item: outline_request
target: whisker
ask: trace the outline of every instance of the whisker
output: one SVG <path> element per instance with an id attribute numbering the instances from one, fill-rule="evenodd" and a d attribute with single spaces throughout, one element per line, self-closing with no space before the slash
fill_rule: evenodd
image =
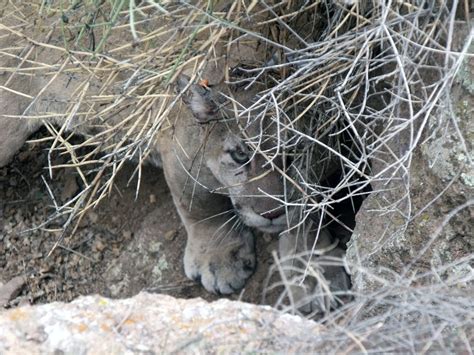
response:
<path id="1" fill-rule="evenodd" d="M 227 234 L 228 233 L 224 234 L 221 238 L 219 235 L 219 232 L 223 230 L 222 229 L 232 221 L 232 220 L 237 219 L 236 222 L 240 221 L 239 220 L 238 217 L 234 214 L 217 228 L 213 234 L 211 238 L 211 240 L 216 241 L 218 241 L 218 239 L 224 239 Z"/>
<path id="2" fill-rule="evenodd" d="M 231 209 L 218 213 L 202 219 L 192 224 L 194 226 L 198 224 L 212 219 L 226 214 L 228 213 L 232 213 L 234 210 L 232 207 Z"/>

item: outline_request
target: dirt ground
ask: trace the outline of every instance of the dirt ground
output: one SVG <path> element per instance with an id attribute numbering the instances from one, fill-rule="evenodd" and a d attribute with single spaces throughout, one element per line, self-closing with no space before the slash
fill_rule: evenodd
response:
<path id="1" fill-rule="evenodd" d="M 75 195 L 81 188 L 72 168 L 55 171 L 52 181 L 46 168 L 48 156 L 47 144 L 26 144 L 8 166 L 0 169 L 0 283 L 5 283 L 17 276 L 23 276 L 28 280 L 18 297 L 10 302 L 10 306 L 28 303 L 43 303 L 55 301 L 69 301 L 81 295 L 98 293 L 110 297 L 127 297 L 144 290 L 188 298 L 199 297 L 210 300 L 217 297 L 206 292 L 201 286 L 186 278 L 182 263 L 186 234 L 175 209 L 161 169 L 150 166 L 144 168 L 138 196 L 135 200 L 136 181 L 126 184 L 135 166 L 131 163 L 122 170 L 117 179 L 115 191 L 84 218 L 74 236 L 69 235 L 51 252 L 60 235 L 59 228 L 66 219 L 54 221 L 44 228 L 38 228 L 54 211 L 54 203 L 48 192 L 46 180 L 58 204 L 63 203 Z M 276 241 L 268 236 L 263 236 L 257 240 L 258 260 L 258 269 L 241 293 L 228 297 L 261 304 L 264 285 L 273 258 L 271 253 L 276 247 Z M 57 163 L 61 161 L 62 157 L 54 157 Z"/>

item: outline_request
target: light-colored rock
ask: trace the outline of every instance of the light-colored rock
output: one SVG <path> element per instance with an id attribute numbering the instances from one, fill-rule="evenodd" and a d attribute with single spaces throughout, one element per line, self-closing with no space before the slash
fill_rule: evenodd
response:
<path id="1" fill-rule="evenodd" d="M 21 276 L 17 276 L 9 281 L 5 284 L 0 283 L 0 307 L 6 306 L 8 302 L 14 298 L 20 293 L 26 282 L 25 277 Z"/>
<path id="2" fill-rule="evenodd" d="M 258 306 L 224 299 L 211 303 L 199 299 L 185 300 L 163 295 L 142 293 L 132 298 L 120 300 L 112 300 L 97 296 L 82 297 L 68 304 L 62 303 L 54 303 L 32 307 L 22 307 L 0 313 L 0 354 L 13 354 L 61 353 L 70 354 L 97 354 L 198 352 L 202 353 L 265 352 L 304 352 L 317 351 L 310 339 L 319 335 L 321 327 L 314 322 L 294 316 L 279 313 L 270 307 Z"/>
<path id="3" fill-rule="evenodd" d="M 474 77 L 474 61 L 466 56 L 454 84 L 450 89 L 450 95 L 442 98 L 445 105 L 453 105 L 452 110 L 442 109 L 436 110 L 431 114 L 420 143 L 414 147 L 410 164 L 404 168 L 394 164 L 397 158 L 403 156 L 410 146 L 410 133 L 408 128 L 387 144 L 388 149 L 394 154 L 390 156 L 383 152 L 373 161 L 372 174 L 381 177 L 371 185 L 374 191 L 364 202 L 356 217 L 357 224 L 347 250 L 347 257 L 350 264 L 354 291 L 364 293 L 376 290 L 384 280 L 390 283 L 400 274 L 413 275 L 439 269 L 439 278 L 444 279 L 453 276 L 472 275 L 474 255 L 474 212 L 474 156 L 473 152 L 474 124 L 473 94 L 467 82 L 471 83 Z M 467 34 L 460 29 L 458 39 L 460 49 Z M 414 130 L 421 129 L 419 122 L 414 122 Z M 393 163 L 399 170 L 387 169 Z M 402 116 L 408 114 L 402 110 Z M 458 260 L 465 260 L 461 265 Z"/>

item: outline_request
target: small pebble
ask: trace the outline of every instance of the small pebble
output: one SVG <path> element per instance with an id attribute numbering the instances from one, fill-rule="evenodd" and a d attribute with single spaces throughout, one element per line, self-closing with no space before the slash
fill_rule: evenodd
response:
<path id="1" fill-rule="evenodd" d="M 169 240 L 167 241 L 171 241 L 175 239 L 177 234 L 177 230 L 171 230 L 167 232 L 164 235 L 164 239 Z"/>
<path id="2" fill-rule="evenodd" d="M 106 247 L 106 245 L 99 239 L 94 242 L 93 248 L 95 251 L 102 252 Z"/>
<path id="3" fill-rule="evenodd" d="M 94 224 L 95 223 L 97 222 L 99 217 L 98 214 L 92 211 L 88 213 L 88 218 L 90 222 Z"/>

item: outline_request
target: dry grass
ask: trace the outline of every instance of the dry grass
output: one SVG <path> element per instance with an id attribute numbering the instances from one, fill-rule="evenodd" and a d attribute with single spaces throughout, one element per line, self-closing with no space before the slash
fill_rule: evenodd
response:
<path id="1" fill-rule="evenodd" d="M 234 1 L 225 13 L 215 9 L 211 1 L 191 4 L 153 1 L 115 0 L 107 2 L 92 1 L 84 2 L 8 1 L 1 14 L 1 36 L 13 36 L 12 47 L 2 48 L 0 54 L 16 59 L 15 66 L 0 68 L 10 76 L 5 87 L 19 77 L 41 76 L 49 80 L 42 90 L 30 95 L 31 104 L 20 117 L 43 120 L 50 131 L 51 150 L 70 155 L 69 164 L 49 167 L 50 176 L 59 168 L 68 167 L 76 170 L 84 186 L 82 192 L 63 206 L 55 202 L 56 214 L 38 228 L 46 228 L 58 216 L 68 216 L 62 233 L 73 233 L 85 212 L 94 207 L 113 190 L 114 178 L 125 162 L 132 159 L 139 162 L 135 174 L 138 190 L 142 164 L 153 151 L 153 140 L 176 100 L 168 85 L 183 66 L 194 62 L 197 73 L 212 56 L 217 43 L 244 38 L 259 38 L 267 47 L 267 58 L 259 67 L 239 68 L 239 74 L 231 75 L 228 80 L 243 86 L 265 79 L 269 88 L 260 95 L 251 109 L 258 108 L 261 115 L 252 118 L 259 121 L 265 114 L 278 122 L 278 144 L 263 153 L 271 164 L 275 156 L 283 153 L 292 157 L 292 163 L 283 172 L 287 194 L 281 203 L 300 207 L 301 224 L 311 214 L 330 215 L 334 204 L 366 193 L 367 186 L 372 185 L 381 191 L 393 179 L 402 179 L 408 195 L 411 188 L 409 176 L 414 151 L 425 141 L 453 125 L 469 160 L 468 145 L 454 117 L 450 94 L 452 83 L 472 43 L 472 30 L 460 51 L 453 49 L 458 22 L 468 23 L 469 1 L 427 1 L 419 6 L 409 1 L 369 2 L 346 6 L 339 2 L 256 2 Z M 472 274 L 447 280 L 440 277 L 442 270 L 433 268 L 429 273 L 410 278 L 405 275 L 392 275 L 396 281 L 389 284 L 382 279 L 380 289 L 374 293 L 355 296 L 357 300 L 325 316 L 328 332 L 311 341 L 322 346 L 338 344 L 333 352 L 409 351 L 422 352 L 462 348 L 471 354 L 473 302 L 461 285 L 472 284 Z M 74 76 L 80 80 L 70 99 L 58 112 L 47 110 L 38 116 L 33 110 L 56 80 Z M 66 130 L 73 117 L 80 117 L 85 126 L 95 128 L 86 132 L 86 138 L 81 144 L 71 144 Z M 336 186 L 324 186 L 323 172 L 336 164 L 343 175 Z M 59 115 L 67 119 L 59 130 L 50 120 Z M 470 265 L 473 255 L 448 266 Z M 401 137 L 407 143 L 396 152 L 393 148 Z M 259 152 L 259 140 L 251 139 L 248 144 Z M 373 174 L 370 166 L 375 162 L 384 167 Z M 414 215 L 404 215 L 407 226 Z M 43 50 L 54 61 L 46 61 Z M 394 206 L 382 206 L 380 210 L 389 210 Z M 457 17 L 456 8 L 466 17 Z M 300 275 L 308 275 L 307 267 Z M 435 280 L 427 284 L 421 280 Z"/>

